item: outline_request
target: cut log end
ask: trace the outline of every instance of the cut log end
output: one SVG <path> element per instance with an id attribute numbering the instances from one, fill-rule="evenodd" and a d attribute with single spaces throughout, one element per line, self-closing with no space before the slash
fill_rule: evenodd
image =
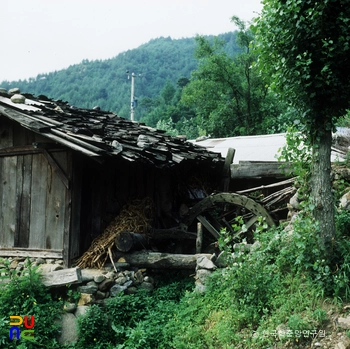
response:
<path id="1" fill-rule="evenodd" d="M 122 231 L 116 236 L 115 241 L 115 245 L 118 250 L 122 252 L 126 252 L 130 251 L 133 246 L 133 240 L 132 233 L 127 231 Z"/>

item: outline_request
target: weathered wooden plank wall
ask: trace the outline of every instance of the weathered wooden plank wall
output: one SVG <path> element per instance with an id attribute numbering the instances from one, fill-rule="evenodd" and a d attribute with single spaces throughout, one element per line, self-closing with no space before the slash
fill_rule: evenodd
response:
<path id="1" fill-rule="evenodd" d="M 23 156 L 23 167 L 17 170 L 21 171 L 21 174 L 23 179 L 22 183 L 22 187 L 18 186 L 17 190 L 20 196 L 20 199 L 18 203 L 19 210 L 17 218 L 18 218 L 17 226 L 19 231 L 18 232 L 18 242 L 14 246 L 23 247 L 29 247 L 30 226 L 31 194 L 31 184 L 32 162 L 32 154 Z"/>
<path id="2" fill-rule="evenodd" d="M 22 155 L 15 155 L 15 148 L 10 156 L 4 155 L 0 157 L 0 248 L 23 248 L 62 251 L 65 237 L 69 240 L 70 236 L 70 215 L 71 203 L 70 192 L 67 186 L 71 177 L 71 151 L 52 151 L 48 154 L 43 151 L 33 150 L 32 155 L 29 147 L 28 154 Z M 5 118 L 0 119 L 0 149 L 22 146 L 30 145 L 34 142 L 47 142 L 45 138 L 21 127 Z"/>
<path id="3" fill-rule="evenodd" d="M 63 241 L 63 234 L 65 227 L 65 217 L 67 209 L 66 204 L 67 189 L 61 179 L 57 175 L 52 167 L 48 165 L 48 184 L 46 198 L 46 249 L 57 248 L 62 245 Z M 57 152 L 52 154 L 52 156 L 56 162 L 58 162 L 61 168 L 66 170 L 68 167 L 68 163 L 67 152 Z"/>
<path id="4" fill-rule="evenodd" d="M 2 182 L 2 193 L 1 216 L 1 231 L 3 232 L 1 245 L 8 246 L 13 246 L 15 237 L 16 227 L 16 178 L 17 170 L 16 172 L 17 161 L 17 157 L 9 157 L 7 158 L 2 158 L 2 172 L 1 176 Z"/>
<path id="5" fill-rule="evenodd" d="M 15 231 L 16 213 L 15 203 L 16 195 L 16 171 L 17 159 L 15 158 L 10 157 L 6 158 L 0 158 L 1 164 L 1 192 L 0 199 L 1 201 L 0 206 L 1 210 L 0 215 L 0 229 L 1 233 L 0 240 L 0 246 L 12 246 L 14 242 Z M 13 147 L 13 128 L 11 122 L 4 118 L 1 119 L 0 144 L 0 148 Z"/>
<path id="6" fill-rule="evenodd" d="M 45 248 L 45 236 L 46 204 L 46 189 L 48 185 L 47 170 L 48 165 L 46 159 L 40 154 L 36 154 L 38 155 L 33 155 L 32 166 L 31 196 L 30 230 L 29 246 L 37 248 Z"/>

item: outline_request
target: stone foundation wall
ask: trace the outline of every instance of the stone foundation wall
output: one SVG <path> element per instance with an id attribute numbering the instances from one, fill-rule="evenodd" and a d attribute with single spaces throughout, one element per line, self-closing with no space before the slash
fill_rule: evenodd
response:
<path id="1" fill-rule="evenodd" d="M 78 281 L 68 286 L 75 291 L 80 293 L 80 298 L 77 305 L 103 304 L 104 299 L 115 296 L 121 292 L 128 294 L 136 293 L 138 289 L 153 290 L 155 286 L 154 276 L 145 268 L 130 267 L 129 263 L 115 263 L 116 270 L 111 264 L 107 264 L 103 269 L 80 269 L 81 277 Z M 200 256 L 197 258 L 196 271 L 194 278 L 196 290 L 201 292 L 205 291 L 205 283 L 207 278 L 217 267 L 214 263 L 216 259 L 214 255 L 211 259 L 205 256 Z M 53 276 L 54 272 L 61 271 L 60 274 L 64 275 L 65 271 L 71 271 L 71 269 L 64 269 L 63 263 L 62 259 L 45 258 L 28 258 L 32 266 L 38 267 L 38 271 L 42 273 L 44 277 L 47 275 Z M 9 269 L 17 275 L 25 274 L 26 269 L 27 259 L 23 257 L 0 257 L 0 261 L 5 259 L 9 265 Z M 6 273 L 2 271 L 1 276 L 5 277 Z M 71 305 L 67 308 L 72 309 Z"/>

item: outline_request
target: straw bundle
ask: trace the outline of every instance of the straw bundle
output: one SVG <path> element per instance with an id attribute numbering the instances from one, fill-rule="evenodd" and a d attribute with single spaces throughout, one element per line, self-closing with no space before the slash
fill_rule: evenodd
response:
<path id="1" fill-rule="evenodd" d="M 94 239 L 90 247 L 77 261 L 77 266 L 81 268 L 102 268 L 107 260 L 108 256 L 111 258 L 112 263 L 113 263 L 111 250 L 114 245 L 114 240 L 119 233 L 123 231 L 131 231 L 136 233 L 145 234 L 149 231 L 154 212 L 154 208 L 153 201 L 149 198 L 145 198 L 141 200 L 134 200 L 125 205 L 118 216 L 115 217 L 105 230 L 103 234 Z"/>

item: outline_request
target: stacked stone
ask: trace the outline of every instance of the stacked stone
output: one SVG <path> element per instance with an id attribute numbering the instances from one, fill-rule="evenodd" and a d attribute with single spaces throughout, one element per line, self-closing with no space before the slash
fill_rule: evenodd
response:
<path id="1" fill-rule="evenodd" d="M 207 257 L 202 255 L 203 256 L 198 256 L 196 265 L 195 286 L 196 284 L 195 290 L 202 293 L 206 291 L 206 287 L 205 285 L 208 278 L 217 267 L 213 262 L 216 258 L 214 254 L 211 260 Z"/>
<path id="2" fill-rule="evenodd" d="M 49 272 L 63 269 L 63 259 L 57 259 L 49 258 L 47 259 L 39 257 L 40 258 L 29 258 L 32 266 L 39 266 L 39 270 L 41 270 L 45 272 Z M 15 274 L 18 275 L 25 273 L 27 264 L 27 258 L 23 257 L 0 257 L 0 260 L 9 262 L 9 268 L 11 271 L 15 271 Z M 0 276 L 5 276 L 4 274 Z"/>
<path id="3" fill-rule="evenodd" d="M 149 290 L 153 290 L 154 286 L 154 282 L 153 278 L 147 275 L 146 269 L 126 270 L 116 272 L 107 266 L 105 269 L 81 269 L 82 279 L 82 285 L 77 287 L 77 291 L 81 294 L 80 298 L 78 302 L 78 306 L 94 304 L 103 304 L 105 299 L 109 297 L 114 297 L 119 293 L 123 292 L 126 294 L 133 294 L 137 292 L 139 288 Z"/>

